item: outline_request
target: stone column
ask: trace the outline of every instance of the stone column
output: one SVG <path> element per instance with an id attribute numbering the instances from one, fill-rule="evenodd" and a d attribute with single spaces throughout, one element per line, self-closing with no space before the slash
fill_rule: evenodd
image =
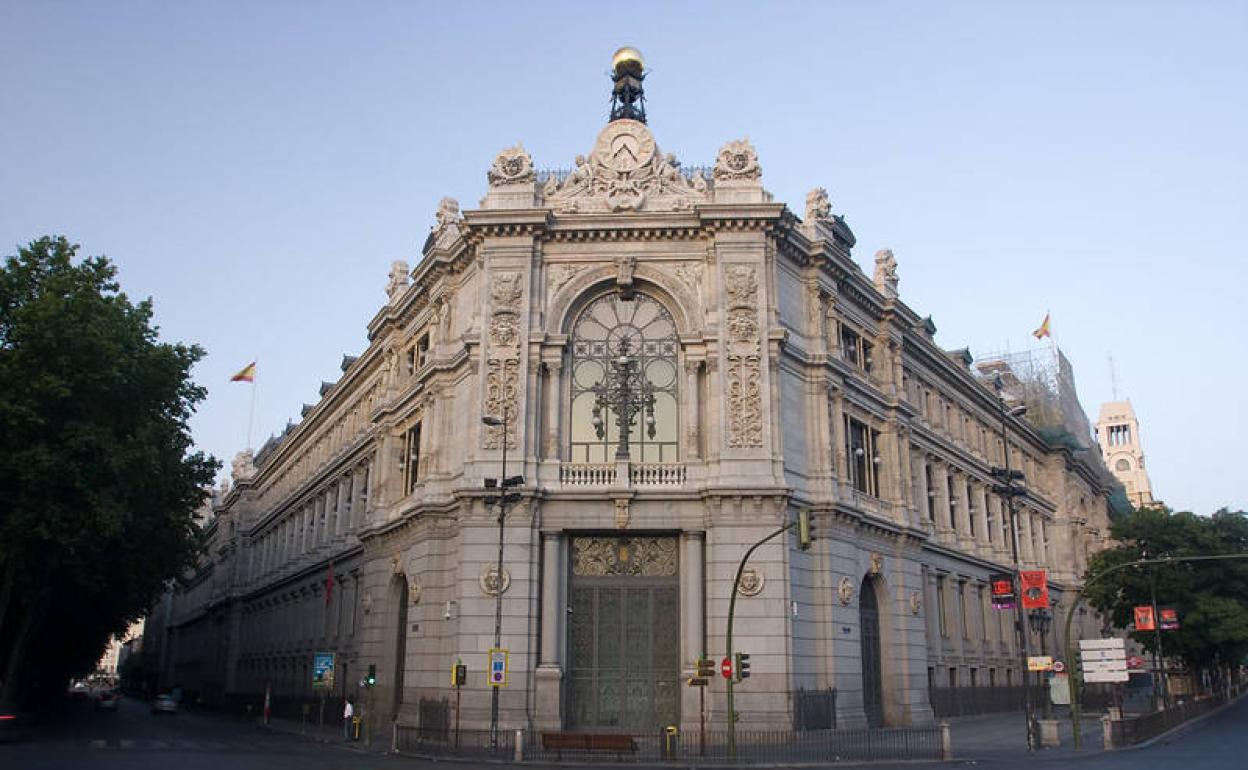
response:
<path id="1" fill-rule="evenodd" d="M 536 705 L 535 723 L 539 729 L 558 730 L 562 728 L 562 663 L 563 641 L 566 634 L 566 540 L 561 533 L 542 533 L 543 558 L 541 594 L 541 636 L 540 659 L 536 672 Z"/>
<path id="2" fill-rule="evenodd" d="M 840 500 L 842 488 L 848 478 L 848 461 L 844 444 L 844 425 L 843 392 L 838 389 L 832 393 L 831 437 L 835 460 L 834 479 L 835 498 Z"/>
<path id="3" fill-rule="evenodd" d="M 560 441 L 561 421 L 564 410 L 562 401 L 560 397 L 562 362 L 561 358 L 545 360 L 546 370 L 546 393 L 545 397 L 546 437 L 544 459 L 557 461 L 561 460 Z"/>
<path id="4" fill-rule="evenodd" d="M 700 447 L 702 424 L 701 409 L 699 399 L 699 373 L 702 362 L 697 360 L 687 360 L 685 362 L 685 378 L 686 410 L 685 414 L 687 458 L 697 461 L 700 457 Z"/>
<path id="5" fill-rule="evenodd" d="M 694 661 L 706 651 L 705 621 L 707 609 L 705 599 L 705 570 L 704 553 L 705 534 L 701 532 L 687 532 L 681 536 L 681 646 L 682 676 L 686 677 L 694 675 Z M 681 686 L 683 730 L 697 730 L 699 723 L 699 688 Z"/>
<path id="6" fill-rule="evenodd" d="M 1027 566 L 1031 565 L 1033 558 L 1031 547 L 1030 514 L 1026 509 L 1016 506 L 1018 547 L 1019 560 L 1022 565 Z"/>
<path id="7" fill-rule="evenodd" d="M 900 519 L 904 523 L 912 526 L 916 524 L 916 507 L 914 503 L 915 484 L 910 447 L 909 434 L 908 430 L 899 426 L 894 454 L 899 464 L 897 475 L 902 509 Z"/>
<path id="8" fill-rule="evenodd" d="M 960 526 L 956 534 L 959 545 L 964 551 L 972 551 L 974 546 L 974 539 L 971 533 L 973 517 L 975 513 L 971 511 L 970 497 L 968 493 L 968 476 L 960 471 L 955 473 L 954 479 L 955 487 L 954 491 L 959 511 Z"/>
<path id="9" fill-rule="evenodd" d="M 953 537 L 952 519 L 949 505 L 949 488 L 948 469 L 944 462 L 935 459 L 930 462 L 936 487 L 934 499 L 936 510 L 936 532 L 938 540 L 945 543 L 949 543 Z"/>
<path id="10" fill-rule="evenodd" d="M 985 485 L 977 481 L 973 483 L 974 506 L 976 511 L 977 521 L 977 543 L 983 555 L 990 556 L 990 534 L 987 497 Z M 995 539 L 994 532 L 991 539 Z"/>
<path id="11" fill-rule="evenodd" d="M 930 527 L 933 521 L 933 512 L 930 508 L 929 488 L 927 482 L 928 457 L 919 450 L 914 450 L 916 456 L 912 462 L 915 495 L 914 506 L 918 520 L 917 524 L 921 527 Z"/>

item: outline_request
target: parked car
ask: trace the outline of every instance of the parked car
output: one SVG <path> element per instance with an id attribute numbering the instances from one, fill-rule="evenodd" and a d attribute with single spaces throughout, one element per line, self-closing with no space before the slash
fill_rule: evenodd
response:
<path id="1" fill-rule="evenodd" d="M 109 710 L 116 711 L 120 697 L 117 692 L 110 690 L 105 690 L 98 693 L 95 703 L 96 710 Z"/>
<path id="2" fill-rule="evenodd" d="M 178 710 L 178 703 L 170 694 L 161 694 L 156 697 L 151 706 L 151 713 L 156 714 L 176 714 Z"/>
<path id="3" fill-rule="evenodd" d="M 78 681 L 71 684 L 68 690 L 68 694 L 71 700 L 80 701 L 85 701 L 89 699 L 90 695 L 90 690 L 88 686 L 85 682 Z"/>

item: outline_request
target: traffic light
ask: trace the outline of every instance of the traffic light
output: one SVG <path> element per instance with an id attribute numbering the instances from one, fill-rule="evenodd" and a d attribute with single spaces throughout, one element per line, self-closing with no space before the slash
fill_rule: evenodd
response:
<path id="1" fill-rule="evenodd" d="M 366 680 L 366 685 L 370 687 L 375 686 L 376 682 L 376 664 L 369 664 Z"/>
<path id="2" fill-rule="evenodd" d="M 805 550 L 810 548 L 814 534 L 810 519 L 810 511 L 806 508 L 799 509 L 798 524 L 798 545 L 800 549 Z"/>
<path id="3" fill-rule="evenodd" d="M 716 666 L 714 660 L 704 657 L 700 657 L 696 662 L 697 671 L 696 676 L 700 678 L 714 678 L 716 671 Z"/>
<path id="4" fill-rule="evenodd" d="M 734 654 L 734 672 L 735 680 L 738 682 L 750 677 L 751 673 L 750 671 L 749 654 L 739 652 Z"/>

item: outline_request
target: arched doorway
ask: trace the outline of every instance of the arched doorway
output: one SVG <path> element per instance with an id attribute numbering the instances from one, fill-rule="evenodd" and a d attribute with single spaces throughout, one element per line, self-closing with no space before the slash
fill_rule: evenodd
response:
<path id="1" fill-rule="evenodd" d="M 884 708 L 882 658 L 882 652 L 876 580 L 869 576 L 863 579 L 860 589 L 859 611 L 862 673 L 863 708 L 867 721 L 868 727 L 882 727 L 884 723 Z"/>

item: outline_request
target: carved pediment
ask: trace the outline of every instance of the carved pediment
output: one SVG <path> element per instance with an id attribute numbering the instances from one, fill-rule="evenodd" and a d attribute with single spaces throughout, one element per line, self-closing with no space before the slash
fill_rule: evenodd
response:
<path id="1" fill-rule="evenodd" d="M 542 189 L 546 205 L 562 212 L 600 212 L 682 210 L 710 200 L 710 183 L 699 170 L 687 176 L 682 170 L 675 156 L 660 151 L 649 128 L 643 123 L 631 120 L 614 120 L 601 131 L 589 156 L 577 156 L 575 168 L 561 181 L 554 176 L 549 177 Z"/>

